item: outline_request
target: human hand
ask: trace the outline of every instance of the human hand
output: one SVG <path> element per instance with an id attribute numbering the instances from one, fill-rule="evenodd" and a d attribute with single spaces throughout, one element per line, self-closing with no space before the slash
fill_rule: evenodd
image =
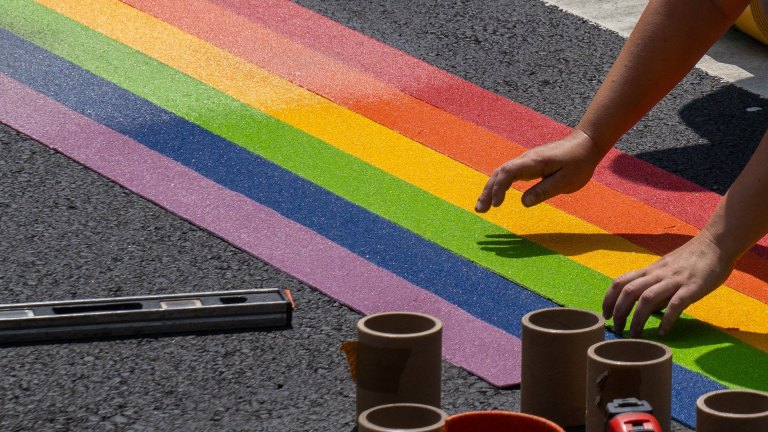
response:
<path id="1" fill-rule="evenodd" d="M 663 335 L 670 331 L 677 319 L 688 306 L 701 299 L 722 284 L 733 270 L 735 260 L 728 259 L 719 247 L 705 231 L 699 234 L 682 246 L 642 269 L 627 273 L 616 278 L 605 295 L 603 303 L 603 314 L 606 319 L 614 318 L 614 331 L 620 334 L 624 331 L 627 318 L 634 306 L 635 310 L 630 327 L 630 337 L 640 337 L 650 314 L 666 307 L 659 330 L 659 335 Z"/>
<path id="2" fill-rule="evenodd" d="M 527 190 L 522 197 L 522 203 L 527 207 L 531 207 L 559 194 L 575 192 L 583 187 L 590 179 L 603 154 L 586 134 L 576 129 L 572 134 L 561 140 L 534 148 L 520 156 L 505 163 L 494 171 L 479 197 L 474 210 L 480 213 L 487 212 L 491 206 L 498 207 L 504 202 L 506 192 L 515 181 L 541 178 L 542 180 Z"/>

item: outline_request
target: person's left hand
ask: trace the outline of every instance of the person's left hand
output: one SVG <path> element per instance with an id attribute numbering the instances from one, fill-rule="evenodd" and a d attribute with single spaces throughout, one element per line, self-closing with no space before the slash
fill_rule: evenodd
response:
<path id="1" fill-rule="evenodd" d="M 634 306 L 635 310 L 630 327 L 630 337 L 640 337 L 649 315 L 666 307 L 658 333 L 663 335 L 670 331 L 677 319 L 688 306 L 704 297 L 723 283 L 734 268 L 734 262 L 726 258 L 719 247 L 706 233 L 702 232 L 677 249 L 644 268 L 621 275 L 615 279 L 604 297 L 603 306 L 603 314 L 606 319 L 614 318 L 614 330 L 619 334 L 623 333 L 627 319 Z"/>

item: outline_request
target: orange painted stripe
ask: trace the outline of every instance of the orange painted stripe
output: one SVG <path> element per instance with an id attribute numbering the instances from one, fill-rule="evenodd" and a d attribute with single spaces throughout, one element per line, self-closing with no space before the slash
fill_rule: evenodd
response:
<path id="1" fill-rule="evenodd" d="M 247 19 L 203 0 L 189 0 L 191 7 L 177 8 L 168 2 L 153 0 L 124 0 L 128 4 L 157 17 L 292 82 L 373 120 L 488 175 L 501 163 L 524 152 L 526 148 L 511 142 L 481 127 L 408 95 L 362 71 L 356 70 Z M 698 229 L 672 216 L 592 180 L 586 187 L 573 195 L 554 198 L 550 203 L 556 207 L 659 255 L 668 253 L 696 234 Z M 725 283 L 732 288 L 768 304 L 768 261 L 750 252 L 739 261 L 737 269 Z M 569 234 L 544 233 L 525 236 L 533 242 L 562 245 L 559 249 L 565 256 L 580 255 L 582 241 Z M 529 184 L 521 183 L 514 187 L 523 191 Z M 518 117 L 515 121 L 526 121 Z"/>

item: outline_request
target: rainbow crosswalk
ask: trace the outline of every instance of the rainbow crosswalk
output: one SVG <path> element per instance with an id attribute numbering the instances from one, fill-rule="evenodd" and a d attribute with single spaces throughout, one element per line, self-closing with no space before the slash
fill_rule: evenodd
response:
<path id="1" fill-rule="evenodd" d="M 531 310 L 557 304 L 597 311 L 612 277 L 648 264 L 696 234 L 717 202 L 718 196 L 630 156 L 612 150 L 584 190 L 527 210 L 519 204 L 520 191 L 512 190 L 504 206 L 481 216 L 473 212 L 474 201 L 491 171 L 500 163 L 534 146 L 569 133 L 565 126 L 284 0 L 262 1 L 257 8 L 241 0 L 189 0 L 184 8 L 156 0 L 46 0 L 32 1 L 0 0 L 0 95 L 0 121 L 30 135 L 113 180 L 364 313 L 398 309 L 416 310 L 439 316 L 446 324 L 445 358 L 502 387 L 519 383 L 520 317 Z M 701 393 L 721 387 L 746 387 L 768 391 L 768 240 L 764 239 L 743 258 L 726 284 L 688 310 L 672 334 L 661 340 L 672 348 L 676 365 L 673 415 L 681 422 L 694 424 L 694 401 Z M 611 170 L 617 164 L 658 186 L 630 181 Z M 660 320 L 653 316 L 647 326 L 651 335 Z"/>

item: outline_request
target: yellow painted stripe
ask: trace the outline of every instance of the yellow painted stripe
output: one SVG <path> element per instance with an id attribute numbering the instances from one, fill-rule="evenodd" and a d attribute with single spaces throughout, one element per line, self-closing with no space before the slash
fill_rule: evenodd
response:
<path id="1" fill-rule="evenodd" d="M 114 0 L 37 0 L 42 4 L 201 81 L 276 118 L 281 120 L 461 208 L 471 209 L 480 190 L 487 180 L 487 176 L 359 115 L 295 85 L 174 27 Z M 655 255 L 623 239 L 546 204 L 527 210 L 519 204 L 520 192 L 511 189 L 506 205 L 482 216 L 488 220 L 610 277 L 643 267 L 659 258 Z M 725 286 L 687 310 L 689 315 L 718 327 L 739 330 L 735 336 L 768 352 L 768 307 L 760 302 Z"/>

